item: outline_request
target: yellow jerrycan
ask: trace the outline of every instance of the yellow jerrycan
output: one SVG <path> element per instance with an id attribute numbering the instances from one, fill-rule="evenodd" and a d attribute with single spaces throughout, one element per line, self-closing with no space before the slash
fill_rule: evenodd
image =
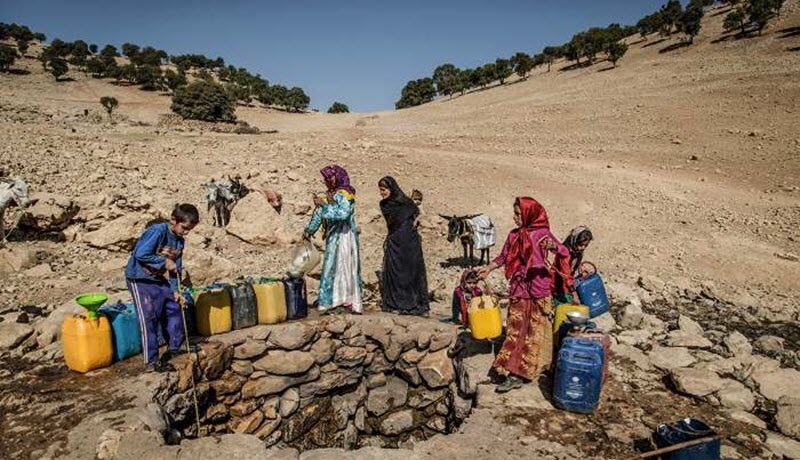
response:
<path id="1" fill-rule="evenodd" d="M 195 311 L 197 332 L 201 335 L 206 336 L 228 332 L 232 330 L 231 301 L 229 293 L 225 287 L 215 287 L 214 288 L 201 290 L 196 293 L 195 302 Z"/>
<path id="2" fill-rule="evenodd" d="M 67 316 L 62 324 L 62 340 L 64 356 L 67 366 L 74 371 L 84 373 L 111 365 L 113 356 L 112 336 L 110 323 L 105 316 L 100 315 L 95 318 L 90 318 L 82 314 Z"/>
<path id="3" fill-rule="evenodd" d="M 468 319 L 470 331 L 473 338 L 477 340 L 498 338 L 502 333 L 502 317 L 498 301 L 495 296 L 488 294 L 472 297 L 468 310 Z M 484 292 L 490 292 L 488 285 Z"/>
<path id="4" fill-rule="evenodd" d="M 556 307 L 553 328 L 554 333 L 558 333 L 561 324 L 568 320 L 567 315 L 568 313 L 575 312 L 580 313 L 588 317 L 591 309 L 588 306 L 565 303 Z"/>
<path id="5" fill-rule="evenodd" d="M 259 278 L 253 282 L 253 287 L 256 297 L 259 324 L 274 324 L 286 321 L 287 317 L 287 309 L 284 284 L 281 280 L 269 278 Z"/>

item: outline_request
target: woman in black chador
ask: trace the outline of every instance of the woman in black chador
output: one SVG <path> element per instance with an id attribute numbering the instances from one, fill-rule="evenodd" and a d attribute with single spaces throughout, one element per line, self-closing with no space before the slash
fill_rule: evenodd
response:
<path id="1" fill-rule="evenodd" d="M 419 212 L 417 205 L 401 190 L 394 178 L 388 176 L 381 179 L 378 183 L 382 199 L 379 206 L 388 226 L 388 234 L 384 244 L 384 258 L 382 275 L 383 291 L 383 310 L 409 315 L 426 315 L 429 310 L 429 302 L 427 280 L 420 236 L 414 224 Z"/>

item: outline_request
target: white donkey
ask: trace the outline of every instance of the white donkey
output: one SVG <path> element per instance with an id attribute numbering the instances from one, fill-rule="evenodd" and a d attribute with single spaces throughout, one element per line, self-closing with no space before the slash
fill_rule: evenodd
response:
<path id="1" fill-rule="evenodd" d="M 20 179 L 13 177 L 0 177 L 0 242 L 5 241 L 4 214 L 6 209 L 13 205 L 23 208 L 27 207 L 31 203 L 27 184 Z"/>

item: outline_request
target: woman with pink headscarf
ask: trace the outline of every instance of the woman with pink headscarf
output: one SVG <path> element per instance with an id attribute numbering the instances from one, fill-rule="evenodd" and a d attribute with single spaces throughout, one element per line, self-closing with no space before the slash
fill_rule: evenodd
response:
<path id="1" fill-rule="evenodd" d="M 328 312 L 340 307 L 352 313 L 362 313 L 362 305 L 359 238 L 355 216 L 355 190 L 350 184 L 349 176 L 343 168 L 336 164 L 322 169 L 321 173 L 327 187 L 326 197 L 315 196 L 314 200 L 316 205 L 311 221 L 305 228 L 304 239 L 310 239 L 324 223 L 325 227 L 325 250 L 318 302 L 318 309 L 322 312 Z"/>

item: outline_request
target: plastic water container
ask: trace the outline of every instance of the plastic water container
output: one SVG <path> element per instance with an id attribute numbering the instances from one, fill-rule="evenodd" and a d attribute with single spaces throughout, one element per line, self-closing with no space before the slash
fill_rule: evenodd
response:
<path id="1" fill-rule="evenodd" d="M 587 265 L 591 266 L 593 271 L 588 275 L 584 277 L 580 277 L 576 278 L 576 290 L 580 298 L 581 302 L 589 307 L 589 316 L 593 318 L 607 312 L 609 308 L 609 303 L 603 281 L 593 264 L 589 262 L 585 262 L 581 266 Z"/>
<path id="2" fill-rule="evenodd" d="M 606 379 L 608 374 L 608 365 L 611 355 L 610 347 L 611 345 L 610 339 L 607 334 L 587 325 L 587 327 L 579 328 L 575 328 L 571 330 L 568 336 L 594 341 L 601 344 L 603 348 L 603 383 Z M 576 344 L 576 346 L 582 346 L 585 342 L 581 341 Z"/>
<path id="3" fill-rule="evenodd" d="M 477 340 L 498 338 L 502 333 L 502 317 L 500 308 L 493 297 L 488 295 L 477 296 L 472 298 L 468 311 L 468 319 L 470 331 L 473 338 Z"/>
<path id="4" fill-rule="evenodd" d="M 113 349 L 113 361 L 120 361 L 132 356 L 136 355 L 142 352 L 142 348 L 140 327 L 138 315 L 135 307 L 133 303 L 119 303 L 104 306 L 99 309 L 100 313 L 106 316 L 109 320 L 111 328 Z"/>
<path id="5" fill-rule="evenodd" d="M 553 328 L 554 333 L 558 333 L 561 327 L 561 324 L 565 322 L 569 322 L 567 315 L 568 313 L 575 312 L 588 316 L 589 314 L 589 307 L 584 305 L 566 304 L 560 304 L 555 309 L 555 314 Z"/>
<path id="6" fill-rule="evenodd" d="M 254 281 L 253 286 L 257 301 L 257 315 L 259 324 L 274 324 L 286 321 L 287 315 L 286 296 L 283 281 L 281 280 L 269 278 L 261 278 Z"/>
<path id="7" fill-rule="evenodd" d="M 705 423 L 696 419 L 687 418 L 670 424 L 663 424 L 658 426 L 656 432 L 656 442 L 659 448 L 668 447 L 685 442 L 716 435 L 715 431 Z M 671 460 L 719 460 L 721 455 L 720 439 L 718 437 L 713 440 L 678 450 L 661 456 L 661 458 Z"/>
<path id="8" fill-rule="evenodd" d="M 598 407 L 602 390 L 603 370 L 603 347 L 599 342 L 576 337 L 566 337 L 558 354 L 554 383 L 553 396 L 554 403 L 559 407 L 570 412 L 591 413 Z"/>
<path id="9" fill-rule="evenodd" d="M 198 291 L 195 300 L 195 312 L 197 332 L 201 335 L 208 336 L 221 333 L 229 332 L 232 327 L 231 302 L 230 296 L 227 290 L 222 287 Z"/>
<path id="10" fill-rule="evenodd" d="M 108 366 L 112 363 L 113 355 L 112 334 L 109 319 L 101 315 L 93 319 L 83 315 L 72 315 L 65 318 L 62 324 L 62 340 L 64 356 L 67 366 L 72 370 L 83 373 Z"/>
<path id="11" fill-rule="evenodd" d="M 284 280 L 284 285 L 286 300 L 288 320 L 307 317 L 308 313 L 307 292 L 305 282 L 303 278 L 295 278 L 289 277 Z"/>
<path id="12" fill-rule="evenodd" d="M 258 318 L 256 296 L 251 283 L 246 281 L 242 281 L 228 286 L 227 289 L 231 299 L 232 329 L 239 329 L 256 325 Z"/>

